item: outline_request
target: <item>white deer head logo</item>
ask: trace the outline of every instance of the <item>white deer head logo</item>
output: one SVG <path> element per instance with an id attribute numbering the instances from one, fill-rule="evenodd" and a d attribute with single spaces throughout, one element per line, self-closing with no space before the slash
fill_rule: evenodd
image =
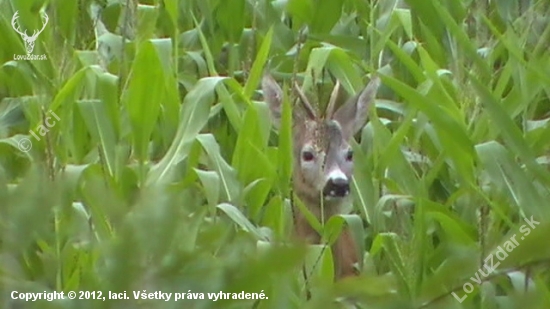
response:
<path id="1" fill-rule="evenodd" d="M 18 11 L 17 10 L 13 16 L 11 23 L 14 30 L 21 35 L 24 41 L 25 46 L 27 54 L 29 54 L 33 52 L 35 42 L 38 36 L 44 29 L 49 19 L 46 13 L 42 13 L 41 15 L 43 24 L 42 28 L 38 31 L 34 29 L 32 36 L 28 36 L 26 32 L 27 30 L 23 32 L 20 28 L 17 22 L 18 15 Z"/>

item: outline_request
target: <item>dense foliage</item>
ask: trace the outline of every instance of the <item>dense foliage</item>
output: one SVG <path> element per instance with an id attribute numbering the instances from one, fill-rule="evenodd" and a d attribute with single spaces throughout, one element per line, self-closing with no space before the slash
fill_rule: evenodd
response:
<path id="1" fill-rule="evenodd" d="M 0 0 L 0 308 L 352 308 L 550 308 L 550 219 L 550 3 L 546 0 L 441 0 L 183 0 Z M 361 277 L 332 284 L 331 253 L 322 245 L 304 247 L 291 242 L 290 178 L 291 166 L 289 110 L 279 132 L 272 131 L 267 108 L 257 87 L 265 68 L 287 88 L 295 79 L 323 105 L 337 78 L 349 97 L 361 89 L 374 73 L 381 77 L 383 85 L 369 121 L 353 145 L 356 169 L 353 184 L 353 207 L 350 213 L 320 223 L 329 243 L 345 223 L 351 227 L 364 253 Z M 126 292 L 127 300 L 66 300 L 28 302 L 12 299 L 13 292 L 71 291 Z M 26 53 L 24 42 L 11 24 L 16 11 L 21 30 L 41 29 L 45 12 L 50 19 L 36 39 L 32 55 L 46 55 L 46 60 L 13 60 Z M 264 293 L 265 300 L 209 300 L 209 293 Z M 133 293 L 144 292 L 177 293 L 186 300 L 136 300 Z M 308 277 L 305 282 L 301 268 L 305 260 Z"/>

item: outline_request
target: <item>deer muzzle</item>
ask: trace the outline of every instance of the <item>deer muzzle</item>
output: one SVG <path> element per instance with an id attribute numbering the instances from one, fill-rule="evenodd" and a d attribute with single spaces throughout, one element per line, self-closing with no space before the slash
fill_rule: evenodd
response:
<path id="1" fill-rule="evenodd" d="M 350 189 L 349 179 L 340 171 L 331 173 L 329 176 L 327 181 L 323 189 L 323 193 L 324 197 L 333 198 L 341 198 L 345 197 L 349 195 Z"/>

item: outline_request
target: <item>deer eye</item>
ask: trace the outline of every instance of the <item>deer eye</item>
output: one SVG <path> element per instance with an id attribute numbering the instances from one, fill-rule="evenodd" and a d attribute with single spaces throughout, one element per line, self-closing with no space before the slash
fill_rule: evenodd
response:
<path id="1" fill-rule="evenodd" d="M 346 160 L 348 161 L 352 161 L 353 159 L 353 152 L 352 150 L 348 150 L 346 154 Z"/>
<path id="2" fill-rule="evenodd" d="M 313 161 L 314 157 L 314 156 L 313 152 L 309 151 L 304 151 L 302 154 L 302 159 L 307 162 Z"/>

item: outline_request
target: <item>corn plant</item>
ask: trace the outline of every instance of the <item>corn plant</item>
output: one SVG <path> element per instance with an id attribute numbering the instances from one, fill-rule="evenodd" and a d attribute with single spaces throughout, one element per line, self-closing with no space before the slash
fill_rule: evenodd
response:
<path id="1" fill-rule="evenodd" d="M 473 1 L 469 0 L 330 0 L 0 0 L 0 308 L 507 308 L 548 308 L 550 304 L 550 249 L 546 240 L 550 232 L 550 6 L 546 0 Z M 306 245 L 292 238 L 293 210 L 302 211 L 292 192 L 292 154 L 291 129 L 294 82 L 320 102 L 327 102 L 335 83 L 341 85 L 342 101 L 360 92 L 371 76 L 379 76 L 381 85 L 366 124 L 351 143 L 356 168 L 350 185 L 353 201 L 344 213 L 323 222 L 314 222 L 326 244 Z M 335 282 L 330 244 L 344 227 L 354 234 L 361 256 L 360 275 Z M 273 129 L 259 83 L 267 71 L 281 84 L 284 94 L 280 128 Z M 63 293 L 63 299 L 47 300 L 52 292 Z"/>

